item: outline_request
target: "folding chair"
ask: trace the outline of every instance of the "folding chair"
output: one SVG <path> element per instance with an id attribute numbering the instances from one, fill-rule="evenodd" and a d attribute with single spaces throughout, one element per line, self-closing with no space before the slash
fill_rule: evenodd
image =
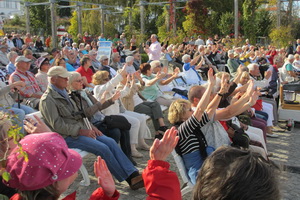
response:
<path id="1" fill-rule="evenodd" d="M 173 150 L 172 153 L 172 155 L 175 161 L 176 165 L 178 169 L 183 182 L 184 183 L 181 188 L 181 192 L 182 196 L 183 196 L 188 193 L 192 191 L 194 186 L 190 181 L 187 174 L 184 163 L 181 156 L 177 154 L 175 150 Z"/>

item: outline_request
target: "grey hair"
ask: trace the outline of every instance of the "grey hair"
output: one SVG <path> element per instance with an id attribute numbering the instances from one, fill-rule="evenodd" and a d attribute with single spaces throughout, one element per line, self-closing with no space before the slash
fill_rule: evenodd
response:
<path id="1" fill-rule="evenodd" d="M 152 34 L 151 37 L 153 37 L 157 39 L 158 39 L 158 36 L 156 34 Z"/>
<path id="2" fill-rule="evenodd" d="M 259 66 L 259 65 L 255 63 L 252 63 L 250 64 L 246 67 L 250 70 L 248 71 L 253 71 L 255 66 Z"/>
<path id="3" fill-rule="evenodd" d="M 17 55 L 18 57 L 18 54 L 14 51 L 12 51 L 7 54 L 7 58 L 10 60 L 12 57 L 13 59 L 13 56 Z"/>
<path id="4" fill-rule="evenodd" d="M 127 56 L 126 59 L 126 63 L 128 63 L 134 60 L 134 57 L 132 56 Z"/>
<path id="5" fill-rule="evenodd" d="M 68 79 L 68 88 L 67 86 L 68 90 L 73 90 L 72 85 L 72 84 L 74 81 L 76 79 L 82 76 L 81 75 L 81 74 L 77 72 L 73 72 L 75 71 L 71 72 L 70 71 L 71 75 Z"/>
<path id="6" fill-rule="evenodd" d="M 151 69 L 153 69 L 157 66 L 160 65 L 160 61 L 159 60 L 155 60 L 150 63 L 151 67 Z"/>
<path id="7" fill-rule="evenodd" d="M 190 58 L 190 55 L 186 54 L 183 56 L 182 57 L 182 61 L 185 63 L 187 63 Z"/>
<path id="8" fill-rule="evenodd" d="M 117 52 L 116 52 L 112 54 L 112 59 L 113 59 L 120 54 Z"/>

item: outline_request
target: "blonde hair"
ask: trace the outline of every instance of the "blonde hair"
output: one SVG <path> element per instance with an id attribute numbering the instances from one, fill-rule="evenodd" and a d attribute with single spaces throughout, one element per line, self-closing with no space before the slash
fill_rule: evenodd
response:
<path id="1" fill-rule="evenodd" d="M 28 55 L 32 55 L 34 53 L 29 49 L 27 49 L 23 51 L 23 55 L 25 56 Z"/>
<path id="2" fill-rule="evenodd" d="M 72 84 L 74 81 L 76 79 L 82 76 L 81 75 L 81 74 L 77 72 L 71 72 L 70 71 L 71 75 L 68 79 L 68 85 L 67 89 L 69 90 L 73 90 Z"/>
<path id="3" fill-rule="evenodd" d="M 104 78 L 108 77 L 109 76 L 109 72 L 105 71 L 97 71 L 92 77 L 92 83 L 95 85 L 101 85 L 105 83 Z"/>
<path id="4" fill-rule="evenodd" d="M 228 77 L 226 78 L 230 78 L 230 74 L 227 72 L 217 72 L 216 75 L 217 78 L 222 79 L 222 75 L 224 74 L 226 76 Z"/>
<path id="5" fill-rule="evenodd" d="M 250 79 L 250 77 L 249 72 L 245 71 L 244 71 L 241 76 L 240 81 L 239 79 L 239 83 L 242 83 L 242 79 L 245 77 L 249 79 Z"/>
<path id="6" fill-rule="evenodd" d="M 191 103 L 187 100 L 182 99 L 178 99 L 174 101 L 173 101 L 169 108 L 168 119 L 172 124 L 174 124 L 178 122 L 182 121 L 182 118 L 185 113 L 186 113 L 187 109 L 187 108 L 191 107 Z"/>

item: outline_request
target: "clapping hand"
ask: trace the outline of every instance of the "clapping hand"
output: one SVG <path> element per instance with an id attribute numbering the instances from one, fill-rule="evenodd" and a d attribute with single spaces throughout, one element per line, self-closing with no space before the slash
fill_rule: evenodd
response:
<path id="1" fill-rule="evenodd" d="M 216 79 L 214 75 L 213 74 L 213 70 L 211 67 L 208 72 L 208 82 L 214 86 L 216 81 Z"/>
<path id="2" fill-rule="evenodd" d="M 155 139 L 153 144 L 150 149 L 150 159 L 153 160 L 160 160 L 165 161 L 167 157 L 173 150 L 176 146 L 178 142 L 179 138 L 179 136 L 177 136 L 177 131 L 175 127 L 171 127 L 173 128 L 167 130 L 164 134 L 163 138 L 161 140 Z"/>
<path id="3" fill-rule="evenodd" d="M 113 102 L 114 101 L 120 98 L 121 93 L 119 92 L 121 91 L 116 91 L 114 95 L 112 97 Z"/>
<path id="4" fill-rule="evenodd" d="M 97 161 L 94 162 L 94 172 L 98 180 L 98 184 L 103 188 L 104 192 L 107 196 L 112 197 L 116 190 L 115 183 L 109 170 L 107 166 L 105 161 L 99 156 L 97 157 Z"/>
<path id="5" fill-rule="evenodd" d="M 223 74 L 221 80 L 221 87 L 219 93 L 224 94 L 228 92 L 229 86 L 230 85 L 229 82 L 228 78 L 225 77 L 225 74 Z"/>

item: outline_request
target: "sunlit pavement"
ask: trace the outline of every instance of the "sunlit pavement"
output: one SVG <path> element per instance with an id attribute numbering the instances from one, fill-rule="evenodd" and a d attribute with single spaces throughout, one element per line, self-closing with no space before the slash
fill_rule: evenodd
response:
<path id="1" fill-rule="evenodd" d="M 282 199 L 287 200 L 295 200 L 300 199 L 300 161 L 299 157 L 300 153 L 300 124 L 297 124 L 292 132 L 278 132 L 279 138 L 267 138 L 267 142 L 268 152 L 273 153 L 273 157 L 269 158 L 277 164 L 281 166 L 282 170 L 279 176 L 280 178 L 280 185 L 282 193 Z M 98 186 L 97 181 L 94 175 L 93 168 L 93 163 L 97 156 L 90 154 L 84 158 L 83 161 L 89 173 L 91 181 L 91 185 L 87 187 L 78 185 L 82 178 L 80 173 L 76 180 L 66 192 L 61 196 L 64 196 L 76 190 L 77 192 L 77 200 L 87 200 L 92 193 Z M 118 183 L 120 182 L 116 181 L 116 186 L 117 190 L 121 193 L 120 200 L 142 200 L 146 199 L 146 194 L 144 189 L 140 189 L 136 191 L 131 190 L 126 182 Z M 138 164 L 137 168 L 141 171 L 146 167 L 149 156 L 149 152 L 147 151 L 139 150 L 144 156 L 144 158 L 135 159 Z M 169 156 L 168 161 L 171 165 L 171 170 L 176 171 L 176 166 L 172 157 L 173 156 Z M 187 194 L 182 198 L 185 200 L 191 200 L 191 194 Z M 148 121 L 149 128 L 153 131 L 152 121 Z M 153 140 L 145 140 L 150 145 L 152 144 Z"/>

